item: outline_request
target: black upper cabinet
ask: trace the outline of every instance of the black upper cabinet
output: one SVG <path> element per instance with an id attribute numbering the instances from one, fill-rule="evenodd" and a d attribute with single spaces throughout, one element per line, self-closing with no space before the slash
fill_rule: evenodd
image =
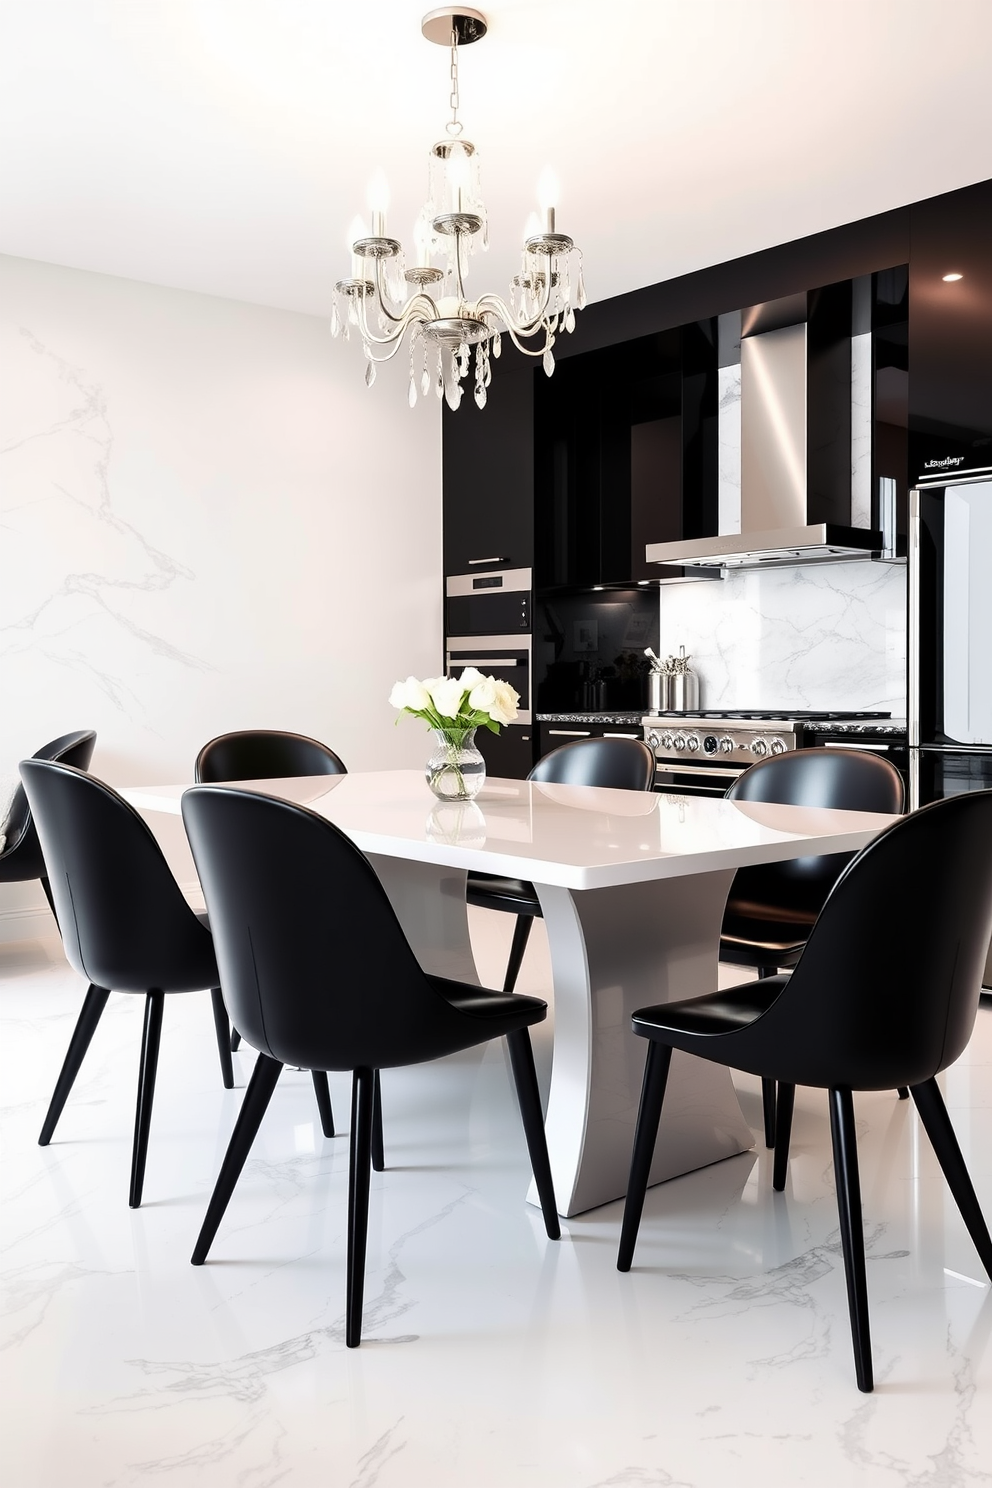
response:
<path id="1" fill-rule="evenodd" d="M 909 482 L 945 469 L 951 473 L 992 467 L 992 182 L 985 182 L 912 206 L 909 300 Z M 947 274 L 961 274 L 961 278 L 947 283 Z"/>
<path id="2" fill-rule="evenodd" d="M 495 365 L 486 408 L 480 411 L 468 392 L 454 414 L 445 404 L 442 415 L 443 545 L 444 573 L 450 575 L 489 568 L 533 568 L 534 559 L 534 373 L 532 364 L 518 357 L 513 364 L 506 353 Z"/>
<path id="3" fill-rule="evenodd" d="M 717 479 L 717 390 L 715 321 L 707 321 L 560 361 L 551 380 L 538 377 L 535 389 L 535 494 L 537 542 L 536 584 L 541 589 L 623 583 L 660 576 L 658 568 L 645 563 L 645 543 L 715 530 Z"/>

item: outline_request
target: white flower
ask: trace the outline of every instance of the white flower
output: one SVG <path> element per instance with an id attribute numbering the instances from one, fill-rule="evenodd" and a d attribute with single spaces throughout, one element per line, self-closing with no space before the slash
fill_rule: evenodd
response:
<path id="1" fill-rule="evenodd" d="M 459 680 L 464 690 L 469 690 L 474 688 L 481 682 L 487 679 L 474 667 L 469 666 L 464 669 Z"/>
<path id="2" fill-rule="evenodd" d="M 429 692 L 431 701 L 439 717 L 457 719 L 465 692 L 465 688 L 459 679 L 445 677 L 425 682 L 425 686 Z"/>
<path id="3" fill-rule="evenodd" d="M 496 682 L 491 676 L 487 677 L 478 674 L 470 692 L 468 702 L 471 709 L 487 713 L 489 712 L 496 699 Z M 464 683 L 465 679 L 464 673 L 462 679 Z"/>
<path id="4" fill-rule="evenodd" d="M 489 708 L 490 717 L 494 722 L 504 725 L 512 723 L 517 716 L 517 704 L 519 700 L 519 694 L 507 682 L 493 681 L 495 696 L 493 704 Z"/>
<path id="5" fill-rule="evenodd" d="M 426 684 L 419 681 L 411 675 L 403 682 L 397 682 L 392 689 L 389 699 L 390 704 L 397 709 L 408 709 L 412 711 L 421 711 L 431 706 L 431 697 Z"/>

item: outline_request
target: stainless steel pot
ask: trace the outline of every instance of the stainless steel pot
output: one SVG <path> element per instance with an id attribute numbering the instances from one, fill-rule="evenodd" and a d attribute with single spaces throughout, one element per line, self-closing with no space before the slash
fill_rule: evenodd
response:
<path id="1" fill-rule="evenodd" d="M 676 674 L 667 679 L 671 685 L 669 706 L 671 711 L 680 712 L 694 711 L 699 709 L 699 685 L 697 675 L 690 670 Z"/>
<path id="2" fill-rule="evenodd" d="M 668 673 L 653 671 L 648 673 L 648 709 L 650 713 L 659 713 L 671 710 L 671 686 L 673 679 Z"/>

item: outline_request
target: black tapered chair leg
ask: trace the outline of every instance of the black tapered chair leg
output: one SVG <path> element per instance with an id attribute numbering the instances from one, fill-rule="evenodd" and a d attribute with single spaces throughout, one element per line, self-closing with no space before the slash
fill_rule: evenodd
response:
<path id="1" fill-rule="evenodd" d="M 533 924 L 533 915 L 517 915 L 502 991 L 508 993 L 512 992 L 515 986 Z"/>
<path id="2" fill-rule="evenodd" d="M 346 1321 L 346 1345 L 351 1348 L 359 1346 L 361 1339 L 367 1237 L 374 1094 L 374 1074 L 371 1069 L 363 1068 L 353 1072 L 349 1183 Z"/>
<path id="3" fill-rule="evenodd" d="M 764 1137 L 766 1148 L 774 1148 L 776 1144 L 776 1116 L 777 1112 L 776 1095 L 776 1081 L 766 1076 L 761 1078 Z M 777 974 L 777 966 L 762 966 L 757 968 L 757 974 L 759 979 Z"/>
<path id="4" fill-rule="evenodd" d="M 908 1087 L 898 1087 L 898 1098 L 901 1100 L 908 1100 L 910 1097 L 910 1092 Z"/>
<path id="5" fill-rule="evenodd" d="M 785 1189 L 788 1171 L 790 1145 L 796 1085 L 780 1081 L 777 1090 L 777 1101 L 774 1148 L 773 1189 L 780 1192 Z"/>
<path id="6" fill-rule="evenodd" d="M 548 1237 L 555 1240 L 560 1239 L 560 1229 L 532 1046 L 529 1029 L 523 1028 L 507 1035 L 507 1043 L 513 1077 L 533 1173 Z"/>
<path id="7" fill-rule="evenodd" d="M 326 1072 L 314 1070 L 312 1074 L 312 1079 L 323 1136 L 327 1138 L 332 1138 L 336 1135 L 331 1101 L 327 1076 Z"/>
<path id="8" fill-rule="evenodd" d="M 237 1029 L 232 1027 L 230 1037 L 230 1048 L 232 1053 L 238 1050 L 242 1041 L 240 1033 Z"/>
<path id="9" fill-rule="evenodd" d="M 150 990 L 146 996 L 133 1143 L 129 1198 L 129 1206 L 134 1209 L 140 1206 L 142 1194 L 159 1053 L 164 1002 L 164 993 L 160 990 Z"/>
<path id="10" fill-rule="evenodd" d="M 761 1082 L 764 1137 L 766 1147 L 771 1148 L 775 1146 L 776 1140 L 777 1095 L 775 1080 L 767 1077 L 762 1077 Z"/>
<path id="11" fill-rule="evenodd" d="M 949 1187 L 988 1275 L 992 1278 L 992 1240 L 936 1080 L 932 1079 L 912 1088 L 912 1095 Z"/>
<path id="12" fill-rule="evenodd" d="M 853 1098 L 850 1088 L 834 1088 L 829 1091 L 831 1132 L 837 1197 L 858 1389 L 865 1393 L 873 1391 L 873 1380 L 863 1227 Z"/>
<path id="13" fill-rule="evenodd" d="M 651 1040 L 648 1046 L 626 1195 L 617 1265 L 618 1271 L 627 1272 L 631 1267 L 655 1146 L 672 1055 L 671 1047 Z"/>
<path id="14" fill-rule="evenodd" d="M 203 1265 L 231 1197 L 283 1068 L 283 1064 L 260 1052 L 257 1058 L 225 1156 L 191 1258 L 192 1265 Z"/>
<path id="15" fill-rule="evenodd" d="M 373 1100 L 371 1150 L 371 1161 L 373 1170 L 381 1173 L 385 1169 L 382 1116 L 380 1071 L 375 1069 L 373 1079 Z"/>
<path id="16" fill-rule="evenodd" d="M 224 1089 L 234 1089 L 233 1063 L 231 1058 L 230 1035 L 230 1026 L 220 987 L 211 988 L 212 1009 L 221 1067 Z"/>
<path id="17" fill-rule="evenodd" d="M 39 1139 L 39 1145 L 45 1146 L 49 1144 L 66 1101 L 110 994 L 108 990 L 90 983 L 83 1002 L 43 1125 Z"/>

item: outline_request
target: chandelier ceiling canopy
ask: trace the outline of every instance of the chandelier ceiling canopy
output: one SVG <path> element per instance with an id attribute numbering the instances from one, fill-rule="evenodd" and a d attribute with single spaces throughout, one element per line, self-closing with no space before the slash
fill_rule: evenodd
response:
<path id="1" fill-rule="evenodd" d="M 428 196 L 413 229 L 414 253 L 411 262 L 399 241 L 386 234 L 388 187 L 380 171 L 370 184 L 371 236 L 357 219 L 350 232 L 353 272 L 335 285 L 331 333 L 349 340 L 353 331 L 360 335 L 366 360 L 366 384 L 373 385 L 377 363 L 394 357 L 406 341 L 410 357 L 409 404 L 415 406 L 419 389 L 426 397 L 432 389 L 457 410 L 474 355 L 474 399 L 480 409 L 486 405 L 492 358 L 499 358 L 504 333 L 526 355 L 541 358 L 548 377 L 555 370 L 553 348 L 559 333 L 573 331 L 576 311 L 585 305 L 580 249 L 556 227 L 556 182 L 546 171 L 537 187 L 543 218 L 535 216 L 522 246 L 520 272 L 514 276 L 507 299 L 489 292 L 470 299 L 465 290 L 471 256 L 488 248 L 488 220 L 482 196 L 478 150 L 464 135 L 459 115 L 458 49 L 484 38 L 488 24 L 480 11 L 464 7 L 433 10 L 423 18 L 422 31 L 427 39 L 450 48 L 450 116 L 444 137 L 429 150 Z"/>

